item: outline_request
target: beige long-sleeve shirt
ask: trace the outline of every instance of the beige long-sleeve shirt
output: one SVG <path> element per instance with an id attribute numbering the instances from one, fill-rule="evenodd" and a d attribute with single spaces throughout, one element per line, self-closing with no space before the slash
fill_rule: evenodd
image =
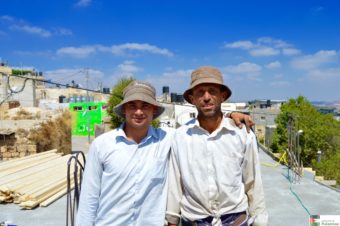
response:
<path id="1" fill-rule="evenodd" d="M 205 218 L 209 216 L 214 216 L 213 226 L 221 226 L 220 216 L 225 214 L 246 211 L 249 213 L 254 226 L 262 226 L 267 225 L 268 217 L 265 207 L 265 202 L 260 171 L 256 138 L 253 133 L 247 133 L 246 128 L 240 129 L 234 125 L 233 121 L 227 118 L 223 118 L 220 127 L 211 134 L 199 126 L 199 122 L 195 119 L 180 128 L 176 131 L 172 145 L 172 149 L 169 168 L 169 186 L 166 218 L 169 223 L 178 224 L 181 217 L 192 221 Z"/>

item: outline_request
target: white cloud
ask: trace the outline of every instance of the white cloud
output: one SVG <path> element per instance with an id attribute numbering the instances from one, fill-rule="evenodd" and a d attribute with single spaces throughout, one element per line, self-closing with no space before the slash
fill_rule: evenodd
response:
<path id="1" fill-rule="evenodd" d="M 340 79 L 340 68 L 327 68 L 329 69 L 319 70 L 317 69 L 309 71 L 308 74 L 308 76 L 310 79 L 319 81 L 324 80 L 336 79 Z"/>
<path id="2" fill-rule="evenodd" d="M 271 37 L 260 37 L 262 38 L 258 38 L 258 40 L 257 40 L 259 45 L 268 45 L 272 46 L 276 48 L 283 48 L 288 47 L 291 45 L 289 44 L 288 43 L 284 41 L 279 39 L 275 39 Z"/>
<path id="3" fill-rule="evenodd" d="M 68 36 L 73 34 L 74 33 L 70 30 L 65 28 L 57 28 L 55 33 L 62 36 Z"/>
<path id="4" fill-rule="evenodd" d="M 67 47 L 61 48 L 57 50 L 57 55 L 68 55 L 72 57 L 79 58 L 85 58 L 92 54 L 96 52 L 96 47 L 94 46 L 86 46 L 82 47 L 78 47 L 80 48 L 72 47 Z"/>
<path id="5" fill-rule="evenodd" d="M 44 75 L 46 79 L 50 79 L 51 81 L 63 84 L 71 84 L 71 81 L 74 80 L 76 84 L 80 84 L 80 87 L 86 88 L 87 84 L 86 77 L 86 73 L 89 77 L 88 84 L 88 88 L 93 89 L 97 89 L 98 83 L 98 82 L 102 81 L 104 77 L 104 73 L 102 71 L 93 69 L 75 68 L 74 69 L 68 68 L 62 68 L 60 69 L 52 70 L 44 72 Z"/>
<path id="6" fill-rule="evenodd" d="M 279 55 L 280 53 L 280 51 L 276 49 L 269 47 L 259 47 L 261 48 L 251 49 L 249 53 L 253 56 L 272 56 Z"/>
<path id="7" fill-rule="evenodd" d="M 275 79 L 279 79 L 283 78 L 283 74 L 276 74 L 272 77 Z"/>
<path id="8" fill-rule="evenodd" d="M 92 0 L 80 0 L 74 5 L 77 7 L 85 7 L 89 6 L 92 2 Z"/>
<path id="9" fill-rule="evenodd" d="M 274 81 L 270 83 L 270 86 L 277 87 L 289 86 L 291 84 L 287 81 Z"/>
<path id="10" fill-rule="evenodd" d="M 44 38 L 48 38 L 52 36 L 53 35 L 72 35 L 72 31 L 68 29 L 64 28 L 57 28 L 49 30 L 38 26 L 29 25 L 26 21 L 9 16 L 5 15 L 7 16 L 2 16 L 0 17 L 0 21 L 2 21 L 7 25 L 10 30 L 15 31 L 23 32 L 29 34 L 37 35 Z"/>
<path id="11" fill-rule="evenodd" d="M 136 66 L 134 61 L 124 61 L 123 63 L 117 66 L 118 70 L 117 73 L 118 73 L 122 76 L 126 76 L 131 77 L 136 73 L 142 71 L 143 69 Z"/>
<path id="12" fill-rule="evenodd" d="M 279 61 L 276 61 L 272 62 L 266 65 L 266 68 L 270 69 L 274 69 L 279 68 L 281 67 L 281 63 Z"/>
<path id="13" fill-rule="evenodd" d="M 314 69 L 317 68 L 322 65 L 336 61 L 337 55 L 336 51 L 332 50 L 322 50 L 312 55 L 307 55 L 303 56 L 293 59 L 292 64 L 293 67 L 297 69 L 308 70 Z"/>
<path id="14" fill-rule="evenodd" d="M 237 65 L 233 65 L 223 68 L 223 71 L 227 73 L 238 74 L 253 74 L 257 75 L 262 71 L 262 67 L 259 65 L 252 63 L 248 62 L 244 62 Z"/>
<path id="15" fill-rule="evenodd" d="M 230 44 L 225 44 L 225 48 L 236 48 L 245 49 L 245 50 L 254 48 L 255 45 L 250 41 L 236 41 L 238 42 L 228 43 Z"/>
<path id="16" fill-rule="evenodd" d="M 9 22 L 13 22 L 16 20 L 12 17 L 7 15 L 4 15 L 0 17 L 1 20 Z"/>
<path id="17" fill-rule="evenodd" d="M 58 49 L 57 52 L 58 55 L 68 55 L 72 57 L 79 58 L 83 58 L 87 57 L 91 54 L 98 52 L 109 52 L 113 54 L 114 55 L 123 55 L 127 54 L 131 52 L 148 52 L 154 54 L 162 55 L 167 56 L 173 56 L 173 53 L 166 49 L 162 49 L 156 46 L 154 46 L 149 44 L 129 43 L 125 43 L 127 44 L 117 45 L 108 46 L 98 45 L 93 45 L 78 47 L 66 47 Z"/>
<path id="18" fill-rule="evenodd" d="M 44 29 L 39 27 L 26 25 L 14 25 L 10 26 L 10 29 L 13 30 L 24 32 L 26 33 L 38 35 L 45 38 L 50 37 L 52 35 L 50 31 Z"/>
<path id="19" fill-rule="evenodd" d="M 169 86 L 170 90 L 170 92 L 182 93 L 189 87 L 190 81 L 190 77 L 192 70 L 193 69 L 180 69 L 178 70 L 174 70 L 166 71 L 159 75 L 147 75 L 146 80 L 153 84 L 159 94 L 161 93 L 161 88 L 164 86 Z"/>
<path id="20" fill-rule="evenodd" d="M 296 55 L 300 54 L 301 51 L 297 49 L 293 48 L 283 48 L 282 50 L 282 54 L 288 56 Z"/>
<path id="21" fill-rule="evenodd" d="M 163 49 L 156 46 L 144 43 L 143 44 L 137 43 L 125 43 L 127 44 L 117 45 L 113 45 L 111 48 L 112 53 L 115 54 L 122 54 L 126 51 L 133 51 L 150 52 L 150 53 L 162 55 L 167 56 L 173 56 L 173 53 L 166 49 Z"/>
<path id="22" fill-rule="evenodd" d="M 170 71 L 164 72 L 162 76 L 165 77 L 174 79 L 174 78 L 178 79 L 179 78 L 190 78 L 190 76 L 192 71 L 191 69 L 189 70 L 182 70 Z"/>
<path id="23" fill-rule="evenodd" d="M 135 65 L 137 64 L 133 61 L 132 61 L 127 60 L 123 62 L 115 67 L 113 71 L 109 76 L 105 76 L 105 87 L 110 87 L 116 84 L 120 79 L 125 78 L 136 78 L 140 77 L 136 74 L 139 72 L 143 71 L 144 69 Z"/>
<path id="24" fill-rule="evenodd" d="M 282 54 L 288 56 L 295 55 L 300 53 L 300 50 L 299 50 L 295 48 L 290 44 L 284 41 L 279 39 L 275 39 L 271 37 L 261 37 L 257 39 L 255 43 L 252 42 L 248 40 L 242 40 L 230 43 L 225 44 L 224 47 L 227 48 L 242 49 L 248 51 L 249 54 L 256 57 L 273 56 L 279 55 Z"/>

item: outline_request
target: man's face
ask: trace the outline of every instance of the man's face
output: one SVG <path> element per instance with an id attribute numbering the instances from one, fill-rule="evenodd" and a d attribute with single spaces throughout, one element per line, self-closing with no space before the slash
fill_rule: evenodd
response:
<path id="1" fill-rule="evenodd" d="M 125 118 L 127 125 L 137 129 L 142 128 L 147 128 L 150 124 L 157 109 L 157 107 L 148 103 L 141 101 L 131 101 L 123 105 L 123 113 L 125 114 Z"/>
<path id="2" fill-rule="evenodd" d="M 220 85 L 214 84 L 202 84 L 193 88 L 192 93 L 189 97 L 191 101 L 196 107 L 200 116 L 206 118 L 212 118 L 220 116 L 221 112 L 221 104 L 225 99 L 227 95 L 226 91 L 222 92 L 221 89 Z"/>

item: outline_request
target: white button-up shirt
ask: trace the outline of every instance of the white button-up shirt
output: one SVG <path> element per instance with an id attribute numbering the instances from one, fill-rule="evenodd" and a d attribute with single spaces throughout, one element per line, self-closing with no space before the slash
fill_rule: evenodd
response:
<path id="1" fill-rule="evenodd" d="M 101 135 L 95 139 L 91 145 L 86 164 L 81 193 L 79 207 L 76 222 L 76 226 L 123 226 L 138 225 L 157 226 L 164 225 L 167 190 L 167 178 L 169 153 L 174 129 L 167 131 L 150 127 L 147 136 L 138 144 L 127 139 L 122 127 Z"/>
<path id="2" fill-rule="evenodd" d="M 169 170 L 169 185 L 167 211 L 167 220 L 171 223 L 178 223 L 181 216 L 186 219 L 193 221 L 205 218 L 209 216 L 214 216 L 213 225 L 221 225 L 220 216 L 225 214 L 245 211 L 249 212 L 254 225 L 267 225 L 268 216 L 265 207 L 264 195 L 260 173 L 260 169 L 257 144 L 255 135 L 252 133 L 247 133 L 246 128 L 239 129 L 231 119 L 223 118 L 219 127 L 211 134 L 199 126 L 199 122 L 195 119 L 175 131 L 175 137 L 173 141 Z"/>

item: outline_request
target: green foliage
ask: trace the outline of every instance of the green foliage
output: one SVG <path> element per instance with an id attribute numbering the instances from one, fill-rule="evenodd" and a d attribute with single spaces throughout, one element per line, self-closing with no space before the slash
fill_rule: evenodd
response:
<path id="1" fill-rule="evenodd" d="M 124 121 L 124 119 L 117 115 L 114 111 L 114 107 L 120 103 L 123 99 L 123 92 L 124 88 L 128 86 L 131 82 L 135 80 L 136 79 L 130 78 L 121 78 L 117 83 L 112 89 L 112 90 L 108 104 L 108 106 L 107 110 L 108 114 L 111 118 L 111 126 L 112 128 L 116 128 L 120 126 Z"/>
<path id="2" fill-rule="evenodd" d="M 156 128 L 160 127 L 160 123 L 159 119 L 154 119 L 151 123 L 151 125 L 155 128 Z"/>
<path id="3" fill-rule="evenodd" d="M 338 150 L 336 154 L 329 157 L 321 160 L 320 163 L 317 163 L 314 159 L 313 164 L 313 168 L 316 170 L 317 174 L 317 175 L 321 175 L 324 176 L 325 179 L 335 179 L 337 182 L 337 184 L 340 184 L 340 150 Z"/>
<path id="4" fill-rule="evenodd" d="M 12 74 L 15 75 L 21 75 L 32 74 L 34 73 L 30 70 L 24 70 L 12 69 Z"/>
<path id="5" fill-rule="evenodd" d="M 264 138 L 262 136 L 259 140 L 260 143 L 264 145 Z"/>
<path id="6" fill-rule="evenodd" d="M 124 119 L 117 115 L 114 111 L 114 107 L 120 103 L 123 99 L 123 91 L 131 82 L 135 80 L 134 78 L 122 78 L 122 79 L 118 81 L 116 85 L 112 88 L 112 92 L 109 99 L 107 111 L 109 116 L 111 117 L 111 126 L 112 128 L 116 128 L 120 126 L 124 121 Z M 160 126 L 160 122 L 157 118 L 150 123 L 153 127 L 157 128 Z"/>
<path id="7" fill-rule="evenodd" d="M 327 159 L 334 155 L 339 147 L 340 127 L 340 123 L 333 119 L 331 115 L 323 115 L 318 112 L 306 98 L 300 96 L 296 99 L 291 99 L 281 107 L 281 112 L 276 119 L 277 127 L 273 135 L 273 141 L 271 147 L 274 152 L 282 152 L 288 149 L 288 133 L 287 128 L 289 117 L 292 117 L 294 122 L 294 133 L 299 130 L 303 130 L 303 134 L 300 136 L 301 158 L 304 166 L 312 166 L 312 161 L 316 159 L 318 150 L 322 150 L 323 154 Z"/>

